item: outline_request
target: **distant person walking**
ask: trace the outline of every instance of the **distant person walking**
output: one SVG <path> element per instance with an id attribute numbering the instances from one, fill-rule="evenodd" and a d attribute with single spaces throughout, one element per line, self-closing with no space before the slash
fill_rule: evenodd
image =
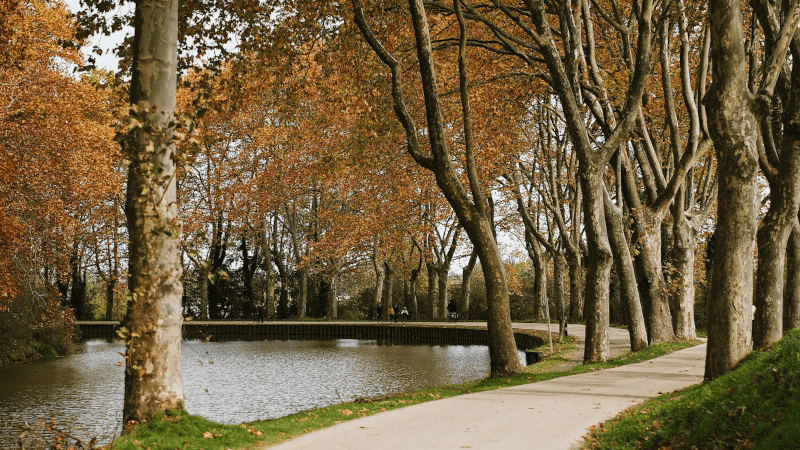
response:
<path id="1" fill-rule="evenodd" d="M 405 324 L 408 318 L 409 314 L 409 313 L 406 307 L 403 307 L 403 309 L 401 313 L 402 321 L 403 324 Z"/>
<path id="2" fill-rule="evenodd" d="M 458 314 L 457 310 L 458 308 L 456 302 L 451 300 L 447 306 L 447 309 L 449 313 L 449 317 L 452 322 L 456 322 L 458 318 Z"/>
<path id="3" fill-rule="evenodd" d="M 390 304 L 388 308 L 388 321 L 389 319 L 390 323 L 394 316 L 394 309 L 392 305 Z"/>
<path id="4" fill-rule="evenodd" d="M 376 312 L 377 320 L 380 322 L 382 322 L 383 316 L 383 311 L 382 304 L 379 303 L 376 307 Z"/>

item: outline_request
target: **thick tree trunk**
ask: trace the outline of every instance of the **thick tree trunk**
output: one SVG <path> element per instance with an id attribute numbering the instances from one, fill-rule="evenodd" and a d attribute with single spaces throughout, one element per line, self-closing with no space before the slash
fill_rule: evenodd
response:
<path id="1" fill-rule="evenodd" d="M 562 342 L 567 335 L 566 324 L 566 310 L 564 298 L 563 282 L 564 268 L 564 263 L 559 255 L 555 254 L 553 255 L 554 277 L 554 299 L 557 310 L 557 317 L 559 321 L 559 338 L 558 342 Z"/>
<path id="2" fill-rule="evenodd" d="M 110 278 L 106 282 L 106 305 L 105 320 L 109 321 L 113 319 L 114 299 L 114 292 L 116 284 L 116 279 Z"/>
<path id="3" fill-rule="evenodd" d="M 569 322 L 576 323 L 583 321 L 584 296 L 583 287 L 583 268 L 582 259 L 578 256 L 572 256 L 568 255 L 566 259 L 568 265 L 570 302 L 569 317 Z"/>
<path id="4" fill-rule="evenodd" d="M 393 300 L 393 290 L 395 278 L 395 271 L 393 265 L 389 261 L 384 263 L 386 273 L 385 282 L 386 286 L 385 290 L 386 296 L 386 303 L 389 305 L 394 305 L 397 314 L 399 314 L 399 311 L 397 311 L 397 306 Z"/>
<path id="5" fill-rule="evenodd" d="M 694 254 L 695 233 L 689 221 L 683 214 L 683 195 L 678 195 L 676 202 L 676 208 L 673 208 L 674 223 L 673 234 L 672 262 L 675 272 L 677 286 L 672 295 L 672 315 L 675 337 L 680 340 L 687 340 L 696 339 L 696 333 L 694 315 L 695 292 L 694 277 L 695 253 Z"/>
<path id="6" fill-rule="evenodd" d="M 800 224 L 795 221 L 793 225 L 793 230 L 790 236 L 787 247 L 786 278 L 786 287 L 784 293 L 784 308 L 783 327 L 784 333 L 789 330 L 796 328 L 800 328 Z"/>
<path id="7" fill-rule="evenodd" d="M 757 276 L 754 303 L 755 307 L 755 316 L 753 324 L 753 348 L 766 348 L 780 340 L 783 335 L 784 284 L 787 244 L 800 207 L 800 70 L 796 66 L 793 70 L 791 99 L 785 107 L 784 116 L 784 132 L 780 160 L 774 169 L 778 172 L 767 177 L 770 185 L 770 207 L 757 232 L 758 256 Z"/>
<path id="8" fill-rule="evenodd" d="M 580 178 L 584 195 L 584 216 L 585 220 L 588 251 L 588 255 L 585 295 L 587 317 L 586 321 L 584 363 L 607 361 L 609 354 L 608 330 L 609 326 L 609 289 L 611 266 L 613 260 L 606 227 L 603 195 L 604 189 L 601 170 L 589 170 L 585 168 L 581 171 Z"/>
<path id="9" fill-rule="evenodd" d="M 462 320 L 469 320 L 469 313 L 471 290 L 471 278 L 477 259 L 477 254 L 474 250 L 471 254 L 469 262 L 462 270 L 462 283 L 461 296 L 459 304 L 459 313 Z"/>
<path id="10" fill-rule="evenodd" d="M 419 320 L 419 312 L 417 296 L 417 282 L 419 275 L 420 269 L 412 269 L 409 284 L 409 294 L 411 302 L 410 308 L 411 306 L 412 318 L 415 320 Z"/>
<path id="11" fill-rule="evenodd" d="M 751 351 L 753 272 L 753 258 L 758 202 L 756 185 L 759 126 L 759 121 L 755 114 L 754 100 L 748 89 L 741 8 L 739 0 L 711 0 L 709 5 L 712 40 L 713 84 L 705 98 L 708 116 L 708 127 L 717 154 L 719 189 L 717 236 L 709 298 L 709 319 L 708 346 L 704 378 L 713 379 L 731 369 Z"/>
<path id="12" fill-rule="evenodd" d="M 637 271 L 637 279 L 647 330 L 651 345 L 675 340 L 669 306 L 664 284 L 661 255 L 661 227 L 657 223 L 650 226 L 645 225 L 637 220 L 637 236 L 639 244 L 639 253 L 635 259 Z"/>
<path id="13" fill-rule="evenodd" d="M 272 268 L 271 258 L 267 258 L 265 266 L 266 272 L 265 276 L 264 308 L 264 318 L 268 320 L 272 320 L 276 319 L 276 307 L 275 284 L 276 277 Z"/>
<path id="14" fill-rule="evenodd" d="M 326 318 L 330 320 L 338 318 L 337 298 L 338 273 L 334 272 L 330 277 L 328 294 L 326 304 L 327 304 L 326 313 Z"/>
<path id="15" fill-rule="evenodd" d="M 435 264 L 431 263 L 426 263 L 428 282 L 428 292 L 427 299 L 428 301 L 426 318 L 429 320 L 436 320 L 438 317 L 438 311 L 437 302 L 438 298 L 437 289 L 438 272 L 436 269 Z"/>
<path id="16" fill-rule="evenodd" d="M 464 227 L 470 237 L 480 260 L 486 285 L 487 319 L 487 325 L 489 333 L 489 345 L 491 365 L 491 376 L 496 377 L 506 376 L 515 373 L 520 373 L 522 369 L 517 352 L 512 328 L 504 263 L 493 234 L 491 225 L 487 219 L 483 219 L 475 226 Z"/>
<path id="17" fill-rule="evenodd" d="M 377 312 L 378 306 L 383 300 L 383 293 L 385 277 L 385 270 L 383 264 L 376 259 L 373 259 L 373 265 L 376 276 L 375 289 L 375 294 L 373 304 L 373 319 L 377 320 Z M 384 310 L 388 310 L 389 305 L 387 304 L 382 306 Z"/>
<path id="18" fill-rule="evenodd" d="M 533 310 L 533 320 L 540 321 L 544 319 L 545 302 L 547 302 L 547 281 L 546 264 L 544 258 L 543 252 L 537 247 L 538 243 L 529 243 L 528 246 L 531 250 L 528 255 L 532 260 L 534 268 Z"/>
<path id="19" fill-rule="evenodd" d="M 289 275 L 288 270 L 282 260 L 281 255 L 276 252 L 274 256 L 280 281 L 280 292 L 279 296 L 277 318 L 281 320 L 288 318 L 289 314 L 289 305 L 290 301 L 289 294 Z"/>
<path id="20" fill-rule="evenodd" d="M 606 220 L 609 231 L 609 239 L 614 257 L 616 261 L 620 282 L 620 297 L 628 313 L 630 342 L 632 351 L 640 351 L 648 346 L 647 333 L 643 313 L 628 244 L 624 231 L 622 212 L 612 204 L 610 199 L 606 194 L 605 203 Z"/>
<path id="21" fill-rule="evenodd" d="M 208 270 L 206 265 L 201 265 L 198 269 L 198 281 L 200 300 L 200 320 L 209 320 L 208 285 L 209 282 L 208 277 Z"/>
<path id="22" fill-rule="evenodd" d="M 449 265 L 443 264 L 439 264 L 437 268 L 438 270 L 438 302 L 437 300 L 438 309 L 437 313 L 438 317 L 446 319 L 448 316 L 447 307 L 449 300 L 448 290 L 449 280 Z"/>
<path id="23" fill-rule="evenodd" d="M 147 121 L 149 126 L 133 129 L 126 142 L 126 155 L 130 161 L 125 209 L 129 234 L 129 287 L 131 296 L 123 325 L 127 330 L 125 384 L 122 421 L 125 426 L 146 421 L 155 414 L 181 405 L 183 398 L 180 370 L 182 271 L 180 255 L 180 225 L 177 219 L 177 204 L 174 153 L 170 123 L 173 119 L 175 106 L 177 56 L 178 0 L 141 0 L 136 5 L 130 102 L 140 112 L 132 114 L 134 120 Z"/>
<path id="24" fill-rule="evenodd" d="M 304 267 L 300 269 L 300 273 L 298 285 L 298 296 L 297 300 L 298 308 L 298 318 L 303 319 L 307 317 L 307 313 L 306 312 L 307 308 L 308 286 L 309 271 L 308 267 Z"/>

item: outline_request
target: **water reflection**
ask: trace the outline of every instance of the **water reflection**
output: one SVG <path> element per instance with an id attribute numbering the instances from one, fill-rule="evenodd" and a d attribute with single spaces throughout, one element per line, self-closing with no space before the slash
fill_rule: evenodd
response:
<path id="1" fill-rule="evenodd" d="M 388 345 L 384 342 L 357 340 L 319 341 L 183 342 L 181 361 L 186 411 L 223 423 L 238 423 L 284 416 L 299 411 L 353 400 L 358 397 L 367 397 L 462 382 L 486 376 L 489 370 L 488 348 L 484 346 L 452 346 Z M 114 364 L 122 361 L 123 344 L 116 342 L 91 341 L 86 343 L 82 352 L 68 357 L 0 368 L 0 448 L 14 448 L 16 443 L 8 423 L 54 418 L 60 423 L 69 424 L 83 436 L 98 436 L 107 441 L 120 430 L 123 391 L 123 368 Z"/>

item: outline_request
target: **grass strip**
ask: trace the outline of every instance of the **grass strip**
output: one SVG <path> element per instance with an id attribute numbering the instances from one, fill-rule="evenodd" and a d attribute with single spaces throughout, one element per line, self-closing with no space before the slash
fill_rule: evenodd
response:
<path id="1" fill-rule="evenodd" d="M 569 337 L 566 342 L 556 345 L 556 352 L 535 365 L 526 367 L 524 373 L 504 378 L 486 378 L 466 383 L 366 399 L 301 412 L 285 417 L 239 425 L 223 425 L 181 411 L 169 411 L 136 428 L 115 442 L 113 448 L 118 450 L 195 449 L 213 450 L 238 449 L 253 449 L 279 443 L 294 437 L 350 420 L 429 401 L 465 394 L 509 387 L 598 370 L 644 361 L 680 349 L 696 345 L 697 341 L 661 344 L 639 352 L 626 354 L 607 362 L 579 366 L 567 371 L 542 373 L 539 368 L 551 364 L 558 364 L 564 359 L 563 354 L 575 348 L 575 340 Z"/>
<path id="2" fill-rule="evenodd" d="M 583 448 L 596 449 L 787 449 L 800 448 L 800 351 L 800 328 L 787 333 L 782 340 L 766 350 L 753 352 L 733 370 L 714 380 L 651 399 L 624 412 L 590 432 Z"/>

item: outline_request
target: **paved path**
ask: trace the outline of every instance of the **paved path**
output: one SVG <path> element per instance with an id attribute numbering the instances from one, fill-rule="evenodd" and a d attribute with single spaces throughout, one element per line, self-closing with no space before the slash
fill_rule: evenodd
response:
<path id="1" fill-rule="evenodd" d="M 706 348 L 704 344 L 641 363 L 519 386 L 458 396 L 407 407 L 350 421 L 308 434 L 269 449 L 544 449 L 548 450 L 569 449 L 580 442 L 590 426 L 599 424 L 640 401 L 702 381 Z M 623 353 L 628 342 L 626 330 L 611 330 L 610 341 L 612 356 Z M 570 334 L 578 338 L 580 350 L 572 354 L 566 364 L 579 364 L 582 351 L 583 326 L 569 325 Z M 541 328 L 541 324 L 514 324 L 515 328 Z"/>

